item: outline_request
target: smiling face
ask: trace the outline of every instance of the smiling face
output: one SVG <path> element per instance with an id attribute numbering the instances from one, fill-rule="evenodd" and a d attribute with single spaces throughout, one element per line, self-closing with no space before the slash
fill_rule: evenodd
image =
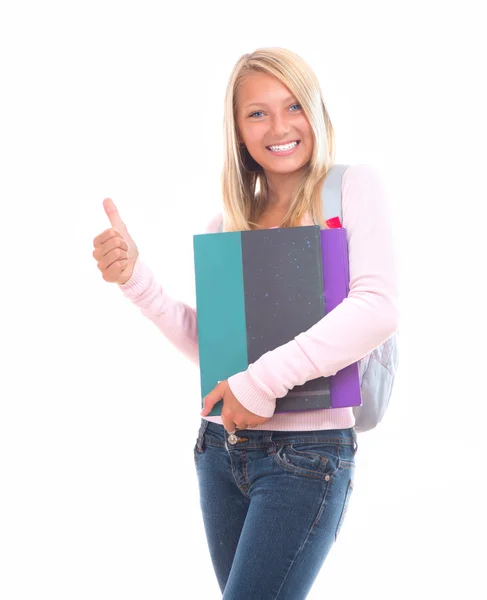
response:
<path id="1" fill-rule="evenodd" d="M 314 139 L 312 130 L 302 108 L 288 88 L 275 77 L 264 72 L 256 72 L 246 75 L 237 92 L 237 124 L 239 136 L 239 142 L 243 142 L 253 159 L 262 166 L 266 173 L 288 174 L 302 170 L 312 157 Z M 272 146 L 286 144 L 298 141 L 297 145 L 293 144 L 288 148 L 280 150 Z"/>

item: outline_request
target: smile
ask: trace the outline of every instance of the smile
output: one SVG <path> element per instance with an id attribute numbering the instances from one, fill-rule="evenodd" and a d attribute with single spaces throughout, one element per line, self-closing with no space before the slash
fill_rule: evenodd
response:
<path id="1" fill-rule="evenodd" d="M 286 144 L 281 145 L 277 145 L 267 146 L 266 147 L 269 151 L 276 155 L 288 155 L 294 152 L 300 143 L 300 140 L 296 140 Z"/>

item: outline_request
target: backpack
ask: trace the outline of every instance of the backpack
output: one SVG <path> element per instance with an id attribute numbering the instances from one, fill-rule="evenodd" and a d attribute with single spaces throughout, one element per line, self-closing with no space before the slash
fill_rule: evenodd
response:
<path id="1" fill-rule="evenodd" d="M 398 331 L 397 331 L 380 345 L 358 361 L 360 387 L 362 399 L 362 405 L 353 407 L 355 422 L 354 429 L 359 433 L 373 429 L 382 419 L 388 406 L 399 361 L 398 356 Z M 331 167 L 326 176 L 322 190 L 323 214 L 326 221 L 337 217 L 342 223 L 342 199 L 341 195 L 342 183 L 342 177 L 348 166 L 336 164 Z M 217 232 L 222 232 L 223 222 L 221 222 Z"/>
<path id="2" fill-rule="evenodd" d="M 397 331 L 380 345 L 358 361 L 360 386 L 362 399 L 362 405 L 353 407 L 355 419 L 355 430 L 359 433 L 373 429 L 382 419 L 388 406 L 399 362 L 398 339 L 399 332 Z M 342 223 L 342 199 L 341 195 L 342 183 L 342 177 L 349 165 L 332 165 L 328 172 L 322 190 L 323 213 L 326 221 L 337 216 Z"/>

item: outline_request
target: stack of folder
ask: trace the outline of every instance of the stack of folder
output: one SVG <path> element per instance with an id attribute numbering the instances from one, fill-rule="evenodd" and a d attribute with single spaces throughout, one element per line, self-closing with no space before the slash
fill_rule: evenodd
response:
<path id="1" fill-rule="evenodd" d="M 204 398 L 218 383 L 247 368 L 264 354 L 290 341 L 322 319 L 347 297 L 349 290 L 349 269 L 346 230 L 342 228 L 322 229 L 319 225 L 193 235 L 197 318 L 202 407 Z M 354 362 L 331 377 L 320 377 L 293 388 L 283 398 L 277 398 L 275 413 L 305 410 L 340 408 L 361 405 L 358 363 Z M 210 412 L 210 416 L 220 415 L 223 403 L 219 401 Z"/>

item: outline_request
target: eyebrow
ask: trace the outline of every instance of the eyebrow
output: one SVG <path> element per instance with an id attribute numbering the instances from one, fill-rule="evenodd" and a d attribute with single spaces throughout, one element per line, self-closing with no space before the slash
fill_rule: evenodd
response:
<path id="1" fill-rule="evenodd" d="M 244 106 L 245 109 L 250 107 L 251 106 L 268 106 L 266 103 L 262 102 L 253 102 L 255 103 L 250 103 Z M 283 103 L 284 104 L 290 101 L 290 100 L 294 100 L 296 99 L 295 96 L 291 95 L 292 96 L 289 96 L 282 101 Z"/>

